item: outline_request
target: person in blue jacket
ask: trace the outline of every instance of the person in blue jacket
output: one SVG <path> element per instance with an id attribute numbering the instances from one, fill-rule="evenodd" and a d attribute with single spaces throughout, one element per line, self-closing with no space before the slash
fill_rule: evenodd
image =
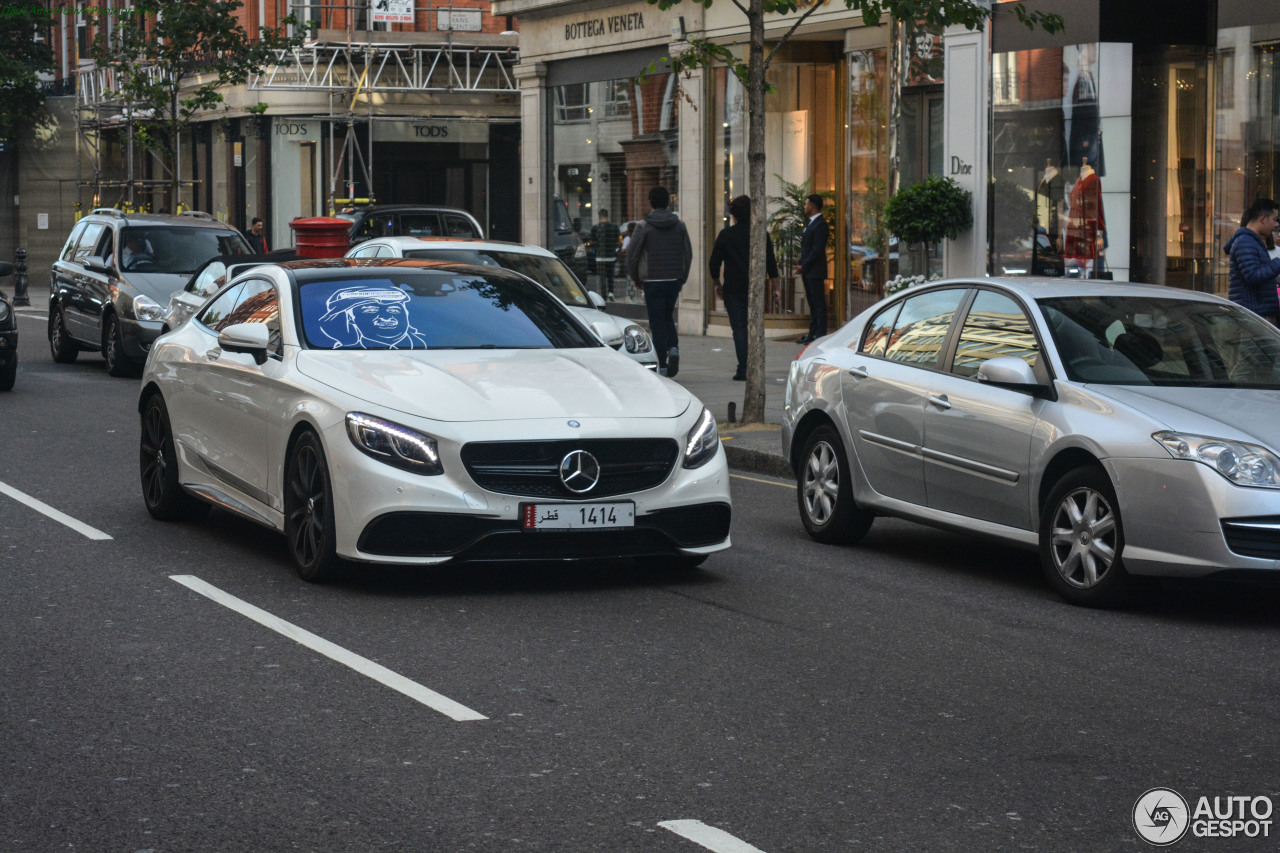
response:
<path id="1" fill-rule="evenodd" d="M 1280 300 L 1277 294 L 1277 278 L 1280 274 L 1280 259 L 1272 259 L 1269 255 L 1265 239 L 1271 234 L 1280 214 L 1280 205 L 1272 199 L 1258 199 L 1251 204 L 1243 218 L 1244 223 L 1224 245 L 1224 252 L 1229 255 L 1229 299 L 1275 324 L 1280 325 Z"/>

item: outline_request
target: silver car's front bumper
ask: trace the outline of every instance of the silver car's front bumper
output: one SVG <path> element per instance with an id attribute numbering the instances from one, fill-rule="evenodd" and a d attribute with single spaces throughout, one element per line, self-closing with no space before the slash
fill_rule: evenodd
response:
<path id="1" fill-rule="evenodd" d="M 1105 461 L 1118 492 L 1125 543 L 1123 554 L 1125 568 L 1133 574 L 1184 577 L 1200 577 L 1223 571 L 1280 572 L 1280 490 L 1238 487 L 1202 463 L 1184 460 L 1140 458 L 1112 459 Z"/>

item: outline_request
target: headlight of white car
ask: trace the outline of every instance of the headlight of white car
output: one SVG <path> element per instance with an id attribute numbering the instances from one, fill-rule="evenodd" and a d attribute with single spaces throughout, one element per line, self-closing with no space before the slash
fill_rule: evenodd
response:
<path id="1" fill-rule="evenodd" d="M 151 321 L 158 321 L 163 319 L 164 315 L 164 309 L 156 302 L 152 299 L 144 295 L 140 294 L 133 298 L 133 310 L 137 319 Z"/>
<path id="2" fill-rule="evenodd" d="M 1163 431 L 1152 434 L 1159 441 L 1174 458 L 1196 461 L 1206 465 L 1237 485 L 1251 487 L 1274 488 L 1280 489 L 1280 459 L 1266 448 L 1248 443 L 1212 437 Z"/>
<path id="3" fill-rule="evenodd" d="M 713 458 L 719 445 L 718 429 L 714 418 L 708 409 L 704 408 L 694 426 L 688 433 L 684 453 L 683 468 L 699 468 Z"/>
<path id="4" fill-rule="evenodd" d="M 637 325 L 632 324 L 627 326 L 624 330 L 624 342 L 626 350 L 631 353 L 643 353 L 651 351 L 652 347 L 650 339 L 643 329 Z"/>
<path id="5" fill-rule="evenodd" d="M 364 453 L 384 463 L 411 472 L 426 475 L 437 475 L 443 473 L 436 440 L 430 436 L 401 425 L 356 412 L 346 414 L 347 432 L 353 444 Z"/>

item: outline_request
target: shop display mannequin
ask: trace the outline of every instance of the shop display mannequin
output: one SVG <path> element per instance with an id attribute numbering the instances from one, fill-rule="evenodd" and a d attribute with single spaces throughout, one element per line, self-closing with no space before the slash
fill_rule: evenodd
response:
<path id="1" fill-rule="evenodd" d="M 1078 262 L 1091 278 L 1096 267 L 1100 271 L 1102 265 L 1094 263 L 1104 254 L 1106 223 L 1103 209 L 1101 180 L 1086 160 L 1081 165 L 1079 177 L 1070 191 L 1064 251 L 1064 256 Z"/>

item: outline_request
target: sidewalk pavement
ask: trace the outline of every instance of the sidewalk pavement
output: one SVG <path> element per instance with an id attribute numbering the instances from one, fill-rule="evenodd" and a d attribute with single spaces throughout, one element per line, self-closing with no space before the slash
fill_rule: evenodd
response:
<path id="1" fill-rule="evenodd" d="M 766 340 L 766 399 L 764 424 L 747 425 L 729 423 L 728 404 L 735 403 L 737 420 L 741 420 L 745 382 L 732 380 L 737 362 L 732 339 L 728 337 L 682 335 L 679 340 L 680 370 L 674 379 L 702 401 L 716 418 L 728 461 L 732 468 L 789 479 L 794 476 L 782 453 L 780 426 L 784 404 L 785 384 L 791 363 L 803 348 L 792 339 Z"/>

